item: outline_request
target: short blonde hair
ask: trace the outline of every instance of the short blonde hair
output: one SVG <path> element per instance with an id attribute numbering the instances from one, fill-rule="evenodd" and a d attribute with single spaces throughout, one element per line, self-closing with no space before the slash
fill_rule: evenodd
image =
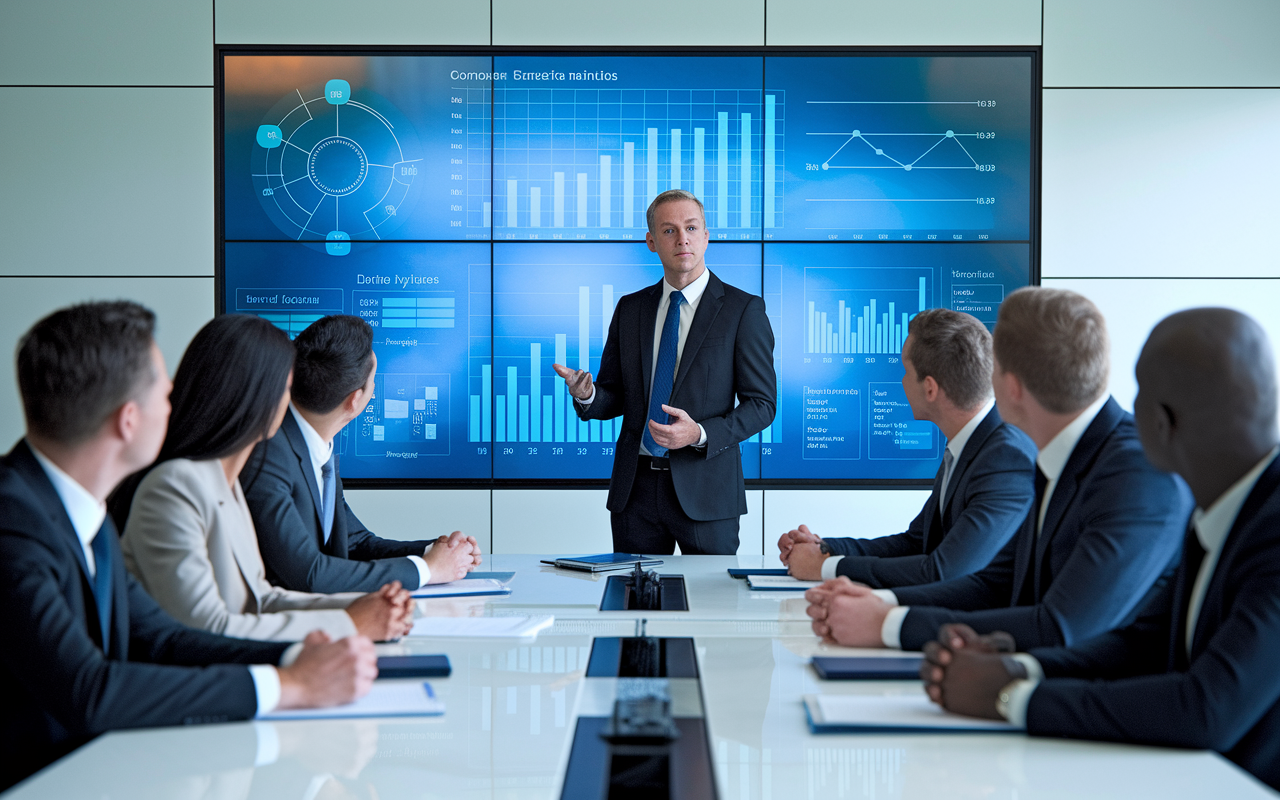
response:
<path id="1" fill-rule="evenodd" d="M 680 189 L 672 189 L 663 192 L 656 196 L 646 210 L 646 221 L 649 232 L 654 232 L 656 209 L 662 205 L 670 202 L 686 200 L 694 202 L 698 207 L 705 226 L 705 210 L 702 202 L 693 193 Z"/>
<path id="2" fill-rule="evenodd" d="M 1084 409 L 1102 395 L 1109 379 L 1109 340 L 1103 315 L 1090 300 L 1069 290 L 1027 286 L 1010 294 L 1001 305 L 993 337 L 994 356 L 1002 371 L 1013 373 L 1045 409 L 1055 413 L 1072 413 Z"/>

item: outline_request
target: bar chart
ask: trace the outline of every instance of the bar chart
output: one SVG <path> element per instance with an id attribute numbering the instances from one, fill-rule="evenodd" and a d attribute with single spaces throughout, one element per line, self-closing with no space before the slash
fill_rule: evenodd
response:
<path id="1" fill-rule="evenodd" d="M 396 330 L 411 329 L 454 328 L 456 320 L 456 298 L 454 292 L 393 292 L 353 291 L 353 303 L 357 314 L 373 327 Z"/>
<path id="2" fill-rule="evenodd" d="M 918 275 L 916 295 L 906 306 L 902 305 L 910 291 L 910 287 L 887 290 L 864 289 L 832 291 L 826 288 L 826 283 L 815 276 L 814 298 L 807 301 L 807 340 L 806 353 L 900 353 L 911 317 L 928 307 L 927 276 Z M 865 304 L 856 306 L 865 294 Z M 827 304 L 833 302 L 837 305 L 828 309 Z M 886 301 L 885 296 L 897 298 Z"/>

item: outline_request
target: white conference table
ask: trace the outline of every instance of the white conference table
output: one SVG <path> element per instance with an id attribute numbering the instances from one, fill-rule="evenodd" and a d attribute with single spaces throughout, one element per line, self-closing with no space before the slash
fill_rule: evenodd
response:
<path id="1" fill-rule="evenodd" d="M 728 578 L 725 568 L 766 566 L 764 557 L 668 557 L 658 571 L 687 577 L 690 612 L 599 612 L 604 581 L 539 565 L 537 556 L 487 556 L 484 570 L 517 572 L 511 596 L 424 602 L 426 614 L 478 615 L 552 613 L 557 624 L 534 639 L 410 639 L 380 647 L 383 652 L 447 653 L 453 665 L 452 677 L 430 681 L 448 709 L 442 717 L 241 723 L 118 732 L 99 737 L 5 795 L 5 799 L 204 798 L 211 800 L 365 798 L 488 798 L 499 800 L 558 797 L 593 636 L 633 636 L 642 617 L 649 635 L 694 637 L 721 800 L 813 798 L 1033 800 L 1037 798 L 1263 798 L 1277 795 L 1216 753 L 1034 738 L 1018 734 L 884 735 L 812 735 L 799 700 L 806 693 L 919 693 L 916 682 L 822 682 L 807 665 L 813 653 L 869 653 L 822 645 L 809 631 L 801 597 L 749 591 L 744 581 Z"/>

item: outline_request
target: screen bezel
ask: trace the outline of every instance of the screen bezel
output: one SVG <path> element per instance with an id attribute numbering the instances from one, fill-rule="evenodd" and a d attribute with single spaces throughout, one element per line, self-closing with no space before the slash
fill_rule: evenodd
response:
<path id="1" fill-rule="evenodd" d="M 636 56 L 754 56 L 763 58 L 782 55 L 824 57 L 857 55 L 864 56 L 922 57 L 946 55 L 985 56 L 1025 56 L 1031 58 L 1030 137 L 1031 156 L 1029 198 L 1029 286 L 1040 286 L 1043 48 L 1039 45 L 1013 46 L 916 46 L 912 47 L 854 46 L 802 47 L 798 46 L 620 47 L 584 46 L 465 46 L 425 45 L 401 46 L 333 45 L 223 45 L 214 46 L 214 259 L 215 315 L 226 313 L 225 253 L 225 227 L 224 100 L 225 88 L 224 61 L 227 56 L 357 56 L 442 55 L 494 57 L 511 55 Z M 610 479 L 528 479 L 494 478 L 489 479 L 398 478 L 346 478 L 343 485 L 352 489 L 591 489 L 608 487 Z M 756 479 L 745 480 L 747 489 L 925 489 L 933 486 L 934 479 Z M 789 240 L 760 240 L 762 263 L 765 244 Z M 489 238 L 492 271 L 494 238 Z M 987 244 L 1021 240 L 986 240 Z M 459 240 L 413 240 L 434 242 Z M 762 65 L 762 79 L 768 78 Z"/>

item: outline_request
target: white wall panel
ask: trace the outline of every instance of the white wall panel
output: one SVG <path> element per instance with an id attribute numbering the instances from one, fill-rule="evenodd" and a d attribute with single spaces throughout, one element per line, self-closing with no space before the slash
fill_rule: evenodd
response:
<path id="1" fill-rule="evenodd" d="M 899 0 L 895 2 L 876 2 L 872 0 L 774 0 L 768 4 L 767 45 L 979 45 L 1033 45 L 1041 43 L 1041 0 L 980 0 L 962 3 L 933 0 Z"/>
<path id="2" fill-rule="evenodd" d="M 761 490 L 748 490 L 746 493 L 748 512 L 740 518 L 739 541 L 739 547 L 737 553 L 741 555 L 758 555 L 764 552 L 763 526 L 764 522 L 764 498 L 765 492 Z"/>
<path id="3" fill-rule="evenodd" d="M 1090 276 L 1267 276 L 1280 274 L 1280 241 L 1276 237 L 1276 220 L 1280 218 L 1280 149 L 1275 146 L 1280 125 L 1280 90 L 1046 90 L 1044 94 L 1043 229 L 1042 272 L 1045 277 Z"/>
<path id="4" fill-rule="evenodd" d="M 1044 0 L 1044 81 L 1046 86 L 1280 86 L 1280 47 L 1275 46 L 1280 32 L 1280 3 L 1268 0 Z"/>
<path id="5" fill-rule="evenodd" d="M 0 4 L 0 85 L 209 85 L 213 84 L 212 0 L 113 0 L 109 2 L 87 2 L 83 0 L 17 0 Z M 18 114 L 28 121 L 39 119 L 25 114 Z"/>
<path id="6" fill-rule="evenodd" d="M 1154 325 L 1170 313 L 1188 308 L 1210 306 L 1230 307 L 1251 315 L 1267 330 L 1274 350 L 1280 350 L 1280 316 L 1275 312 L 1280 306 L 1280 280 L 1223 279 L 1185 280 L 1118 280 L 1054 279 L 1044 281 L 1044 285 L 1073 290 L 1090 298 L 1100 309 L 1106 318 L 1111 342 L 1111 392 L 1122 406 L 1131 411 L 1137 388 L 1133 370 L 1142 346 Z"/>
<path id="7" fill-rule="evenodd" d="M 343 0 L 216 0 L 215 39 L 220 44 L 246 43 L 255 44 L 354 44 L 387 45 L 431 44 L 489 45 L 489 3 L 472 0 L 364 0 L 354 3 Z"/>
<path id="8" fill-rule="evenodd" d="M 498 45 L 594 45 L 611 46 L 678 45 L 699 46 L 764 44 L 764 0 L 651 0 L 640 5 L 613 0 L 541 0 L 493 0 L 493 44 Z"/>
<path id="9" fill-rule="evenodd" d="M 607 490 L 493 490 L 493 553 L 581 554 L 613 551 L 609 513 L 605 508 Z"/>
<path id="10" fill-rule="evenodd" d="M 0 150 L 7 154 L 0 161 L 0 240 L 4 242 L 0 275 L 213 275 L 213 89 L 135 88 L 0 88 Z"/>
<path id="11" fill-rule="evenodd" d="M 352 490 L 344 490 L 348 503 L 359 518 L 372 531 L 383 538 L 404 541 L 419 539 L 432 539 L 458 530 L 477 539 L 484 553 L 492 553 L 490 523 L 490 490 Z"/>
<path id="12" fill-rule="evenodd" d="M 846 536 L 860 538 L 871 538 L 902 532 L 919 512 L 930 492 L 924 490 L 769 490 L 765 499 L 765 554 L 776 555 L 778 537 L 801 524 L 806 524 L 814 534 L 826 537 Z"/>
<path id="13" fill-rule="evenodd" d="M 82 301 L 127 299 L 142 303 L 157 313 L 157 340 L 172 375 L 185 348 L 198 329 L 213 316 L 213 278 L 28 278 L 0 277 L 0 350 L 6 354 L 4 365 L 0 370 L 0 450 L 4 451 L 23 434 L 24 424 L 12 358 L 19 337 L 43 316 L 58 308 Z"/>

